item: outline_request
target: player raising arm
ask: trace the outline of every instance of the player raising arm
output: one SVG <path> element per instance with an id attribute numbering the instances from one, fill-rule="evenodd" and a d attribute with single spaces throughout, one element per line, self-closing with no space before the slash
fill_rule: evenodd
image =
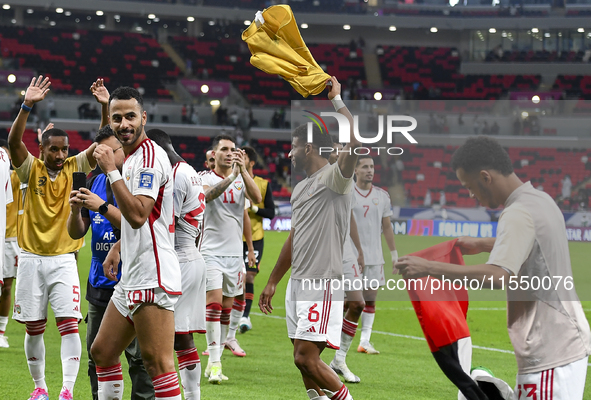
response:
<path id="1" fill-rule="evenodd" d="M 43 132 L 39 149 L 42 159 L 34 157 L 28 150 L 22 140 L 29 114 L 36 103 L 42 101 L 49 92 L 50 80 L 41 76 L 33 79 L 25 94 L 24 101 L 9 133 L 8 140 L 12 161 L 21 182 L 28 186 L 24 195 L 22 220 L 17 225 L 18 244 L 22 250 L 18 266 L 13 319 L 26 324 L 25 351 L 30 373 L 35 383 L 35 390 L 30 397 L 34 400 L 48 398 L 45 380 L 45 351 L 43 336 L 46 324 L 48 300 L 50 301 L 62 339 L 61 351 L 63 384 L 59 399 L 70 399 L 79 368 L 81 352 L 81 344 L 78 332 L 78 322 L 82 317 L 80 310 L 80 285 L 74 253 L 82 246 L 83 240 L 72 240 L 68 234 L 66 224 L 70 209 L 68 201 L 73 182 L 72 173 L 79 171 L 89 173 L 96 165 L 93 154 L 96 144 L 92 144 L 89 148 L 74 157 L 68 157 L 69 145 L 67 133 L 55 128 Z"/>
<path id="2" fill-rule="evenodd" d="M 272 312 L 272 300 L 277 285 L 291 266 L 292 270 L 286 296 L 286 314 L 288 334 L 294 345 L 294 361 L 300 371 L 309 399 L 327 399 L 348 400 L 352 397 L 335 372 L 321 360 L 320 355 L 326 346 L 338 349 L 343 320 L 342 311 L 343 307 L 342 292 L 333 293 L 331 282 L 343 280 L 343 248 L 346 238 L 351 215 L 351 192 L 353 185 L 353 175 L 357 157 L 352 149 L 361 146 L 351 131 L 351 142 L 347 144 L 335 164 L 329 165 L 327 153 L 320 153 L 320 148 L 332 147 L 331 136 L 322 133 L 312 125 L 312 143 L 306 141 L 308 125 L 302 125 L 293 132 L 292 147 L 289 155 L 294 168 L 305 171 L 306 178 L 296 185 L 291 197 L 292 209 L 292 229 L 259 300 L 259 308 L 266 314 Z M 333 77 L 329 80 L 332 84 L 328 96 L 337 112 L 345 116 L 353 128 L 353 117 L 340 98 L 341 84 Z M 323 289 L 314 293 L 310 290 L 310 283 Z"/>

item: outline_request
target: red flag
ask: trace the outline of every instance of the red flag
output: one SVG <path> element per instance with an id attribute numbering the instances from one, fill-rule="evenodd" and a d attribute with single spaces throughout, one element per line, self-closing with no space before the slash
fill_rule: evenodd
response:
<path id="1" fill-rule="evenodd" d="M 446 346 L 470 335 L 466 319 L 468 307 L 468 294 L 465 288 L 449 290 L 449 285 L 445 285 L 445 289 L 435 290 L 431 293 L 431 285 L 429 281 L 436 279 L 431 277 L 420 278 L 423 284 L 422 291 L 420 286 L 407 285 L 408 293 L 431 351 L 438 351 L 440 347 Z M 432 261 L 436 261 L 461 265 L 465 265 L 460 248 L 455 246 L 457 239 L 439 244 L 409 255 L 423 258 Z"/>

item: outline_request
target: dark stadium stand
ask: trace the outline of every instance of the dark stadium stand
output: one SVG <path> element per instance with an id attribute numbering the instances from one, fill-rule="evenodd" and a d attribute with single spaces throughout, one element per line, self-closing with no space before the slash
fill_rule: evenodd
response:
<path id="1" fill-rule="evenodd" d="M 533 90 L 537 88 L 540 82 L 540 75 L 465 75 L 459 74 L 460 60 L 456 49 L 450 48 L 420 47 L 383 46 L 383 54 L 379 55 L 379 59 L 384 87 L 402 87 L 405 93 L 413 98 L 424 99 L 428 98 L 439 99 L 496 99 L 510 90 Z"/>
<path id="2" fill-rule="evenodd" d="M 0 30 L 1 57 L 6 58 L 16 58 L 21 68 L 37 70 L 52 78 L 52 91 L 57 93 L 78 94 L 87 94 L 92 80 L 88 77 L 104 77 L 105 83 L 112 87 L 132 84 L 135 88 L 144 87 L 146 97 L 157 97 L 161 99 L 171 99 L 169 92 L 163 87 L 168 78 L 176 78 L 179 74 L 179 70 L 153 37 L 136 33 L 119 33 L 100 31 L 72 30 L 13 27 L 2 26 Z"/>
<path id="3" fill-rule="evenodd" d="M 469 207 L 477 206 L 477 202 L 469 197 L 469 192 L 462 187 L 455 174 L 450 169 L 451 158 L 456 148 L 451 146 L 441 147 L 420 147 L 402 146 L 405 150 L 402 159 L 404 163 L 404 169 L 402 176 L 411 206 L 422 206 L 427 189 L 431 190 L 433 197 L 433 203 L 437 202 L 436 192 L 443 190 L 446 194 L 446 202 L 448 206 Z M 575 150 L 544 148 L 508 148 L 509 155 L 514 162 L 514 169 L 517 175 L 524 181 L 530 180 L 535 187 L 542 186 L 544 191 L 555 199 L 560 193 L 560 181 L 566 174 L 570 175 L 574 186 L 591 177 L 591 162 L 582 163 L 581 157 L 586 156 L 591 158 L 591 150 Z"/>

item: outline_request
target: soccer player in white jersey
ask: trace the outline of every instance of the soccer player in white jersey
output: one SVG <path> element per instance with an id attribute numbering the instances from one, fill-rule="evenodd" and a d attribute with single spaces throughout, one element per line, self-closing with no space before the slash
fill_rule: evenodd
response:
<path id="1" fill-rule="evenodd" d="M 365 302 L 365 307 L 361 315 L 361 336 L 358 352 L 373 354 L 380 354 L 370 342 L 372 328 L 375 316 L 375 302 L 379 287 L 385 286 L 384 262 L 381 237 L 382 231 L 391 254 L 392 266 L 398 261 L 398 254 L 395 246 L 393 229 L 391 224 L 390 217 L 392 215 L 390 197 L 386 191 L 372 184 L 374 176 L 374 162 L 371 156 L 364 155 L 359 157 L 355 168 L 356 182 L 354 193 L 356 203 L 353 209 L 356 221 L 364 257 L 365 265 L 363 272 L 363 280 L 367 283 L 363 295 Z"/>
<path id="2" fill-rule="evenodd" d="M 356 333 L 359 318 L 365 306 L 362 287 L 363 286 L 362 275 L 364 267 L 364 258 L 353 211 L 351 211 L 350 228 L 343 249 L 343 275 L 345 286 L 346 301 L 345 305 L 346 311 L 343 321 L 340 348 L 336 350 L 334 359 L 330 362 L 330 367 L 348 383 L 359 383 L 361 379 L 350 371 L 346 363 L 346 356 Z M 338 142 L 336 137 L 333 137 L 333 151 L 330 155 L 328 160 L 331 165 L 337 162 L 339 153 L 344 146 Z M 355 206 L 355 196 L 351 196 L 351 209 Z M 356 257 L 353 248 L 358 252 Z"/>
<path id="3" fill-rule="evenodd" d="M 243 292 L 244 266 L 242 259 L 242 236 L 244 231 L 243 222 L 249 217 L 245 207 L 247 195 L 255 204 L 261 202 L 261 194 L 255 182 L 246 170 L 243 150 L 237 150 L 232 136 L 220 135 L 213 139 L 212 147 L 216 165 L 213 170 L 200 172 L 203 183 L 207 205 L 204 217 L 204 231 L 200 249 L 207 267 L 206 334 L 209 356 L 208 363 L 205 373 L 211 383 L 220 384 L 223 378 L 220 358 L 224 343 L 236 355 L 245 355 L 235 338 L 226 339 L 229 329 L 238 329 L 239 317 L 234 328 L 229 326 L 234 297 Z M 252 257 L 254 261 L 254 248 Z"/>
<path id="4" fill-rule="evenodd" d="M 297 184 L 291 196 L 292 210 L 292 229 L 282 249 L 276 264 L 259 299 L 259 308 L 266 314 L 273 311 L 271 303 L 277 285 L 291 266 L 291 275 L 287 290 L 285 303 L 288 335 L 294 344 L 294 362 L 300 371 L 309 398 L 315 400 L 325 399 L 348 400 L 353 399 L 347 388 L 340 380 L 338 376 L 319 356 L 326 347 L 338 348 L 343 319 L 342 314 L 343 301 L 337 298 L 333 300 L 332 284 L 342 282 L 343 270 L 343 246 L 346 239 L 351 213 L 351 193 L 353 185 L 353 175 L 357 157 L 353 150 L 360 146 L 360 142 L 350 133 L 351 142 L 346 145 L 335 164 L 328 164 L 328 153 L 319 150 L 333 147 L 329 134 L 323 133 L 312 124 L 299 126 L 293 133 L 290 157 L 294 168 L 305 171 L 306 178 Z M 328 98 L 332 101 L 336 111 L 346 117 L 353 128 L 353 118 L 340 96 L 341 86 L 335 77 L 331 77 Z M 312 130 L 312 141 L 308 142 L 308 129 Z M 314 291 L 306 290 L 312 283 L 318 290 Z"/>
<path id="5" fill-rule="evenodd" d="M 175 347 L 185 400 L 200 400 L 201 363 L 193 338 L 193 333 L 205 333 L 206 271 L 205 263 L 197 247 L 197 241 L 203 229 L 203 215 L 206 205 L 202 182 L 196 171 L 175 151 L 171 139 L 164 131 L 157 129 L 147 131 L 147 136 L 157 144 L 164 149 L 173 167 L 174 187 L 175 235 L 175 247 L 179 260 L 182 278 L 182 293 L 175 307 Z"/>
<path id="6" fill-rule="evenodd" d="M 126 157 L 123 167 L 123 176 L 116 168 L 112 147 L 101 145 L 96 148 L 94 154 L 100 167 L 108 176 L 114 196 L 123 217 L 121 223 L 121 239 L 111 250 L 103 263 L 105 276 L 115 281 L 120 258 L 122 262 L 122 275 L 108 306 L 96 338 L 91 348 L 91 354 L 96 363 L 99 386 L 99 400 L 122 399 L 123 385 L 120 355 L 136 335 L 145 367 L 152 380 L 156 399 L 182 400 L 174 363 L 174 307 L 181 292 L 181 272 L 174 246 L 173 183 L 172 168 L 165 151 L 147 137 L 144 128 L 147 118 L 141 95 L 135 88 L 121 87 L 110 94 L 109 111 L 110 126 L 121 143 Z"/>
<path id="7" fill-rule="evenodd" d="M 418 257 L 402 256 L 396 266 L 404 278 L 417 278 L 429 275 L 438 278 L 485 281 L 485 287 L 507 288 L 507 315 L 509 336 L 514 347 L 518 370 L 514 400 L 540 399 L 567 400 L 583 400 L 589 356 L 591 352 L 591 334 L 590 327 L 574 287 L 564 217 L 553 199 L 547 194 L 534 188 L 530 182 L 523 183 L 514 172 L 510 156 L 496 140 L 483 136 L 468 139 L 453 155 L 451 165 L 462 185 L 484 206 L 493 209 L 503 205 L 504 209 L 499 219 L 496 238 L 462 238 L 458 241 L 464 254 L 490 253 L 490 257 L 485 264 L 465 266 L 429 261 Z M 514 280 L 519 282 L 518 288 L 507 283 Z M 544 281 L 552 281 L 552 285 L 541 286 Z"/>

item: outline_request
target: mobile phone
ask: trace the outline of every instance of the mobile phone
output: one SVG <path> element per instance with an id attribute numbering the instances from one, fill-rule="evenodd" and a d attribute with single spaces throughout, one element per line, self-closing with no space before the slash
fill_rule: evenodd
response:
<path id="1" fill-rule="evenodd" d="M 73 190 L 80 190 L 80 188 L 86 187 L 86 174 L 83 172 L 73 172 Z"/>

